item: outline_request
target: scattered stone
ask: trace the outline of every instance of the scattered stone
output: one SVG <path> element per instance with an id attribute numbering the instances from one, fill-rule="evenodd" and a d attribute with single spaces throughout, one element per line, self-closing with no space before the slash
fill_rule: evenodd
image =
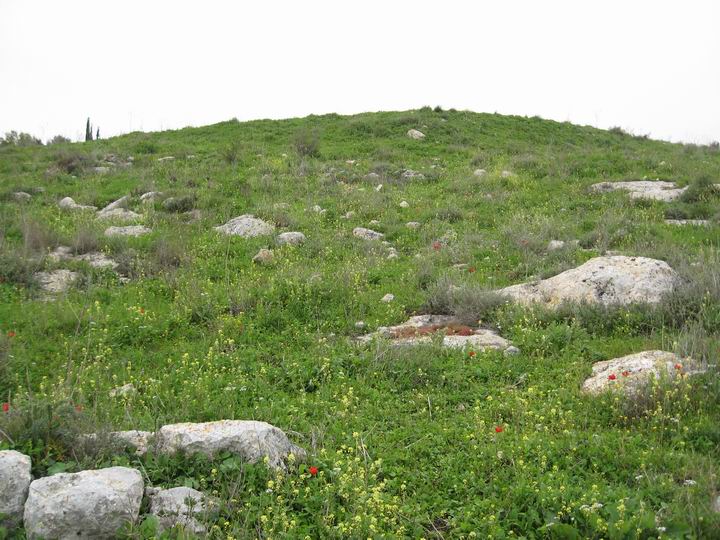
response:
<path id="1" fill-rule="evenodd" d="M 17 202 L 25 202 L 30 201 L 32 197 L 29 193 L 21 191 L 17 192 L 12 193 L 13 199 Z"/>
<path id="2" fill-rule="evenodd" d="M 267 463 L 273 468 L 283 468 L 285 459 L 291 453 L 300 458 L 305 457 L 305 451 L 292 443 L 281 429 L 264 422 L 235 420 L 221 420 L 207 423 L 182 423 L 163 426 L 157 433 L 157 444 L 160 452 L 170 454 L 180 451 L 190 454 L 199 453 L 211 457 L 220 452 L 229 452 L 240 456 L 250 462 L 257 462 L 267 458 Z"/>
<path id="3" fill-rule="evenodd" d="M 710 226 L 710 221 L 703 219 L 666 219 L 665 223 L 669 225 L 684 226 L 684 225 L 695 226 Z"/>
<path id="4" fill-rule="evenodd" d="M 410 205 L 409 204 L 407 201 L 404 200 L 400 202 L 399 205 L 402 208 L 409 208 Z"/>
<path id="5" fill-rule="evenodd" d="M 366 175 L 365 174 L 364 180 L 372 182 L 377 181 L 381 178 L 379 174 L 375 172 L 371 172 Z"/>
<path id="6" fill-rule="evenodd" d="M 140 202 L 147 204 L 152 204 L 163 195 L 162 192 L 155 191 L 151 191 L 145 193 L 140 196 Z"/>
<path id="7" fill-rule="evenodd" d="M 136 221 L 142 219 L 142 216 L 139 214 L 130 210 L 123 208 L 116 208 L 109 210 L 103 210 L 97 213 L 97 219 L 103 220 L 124 221 Z"/>
<path id="8" fill-rule="evenodd" d="M 476 169 L 473 173 L 474 176 L 479 177 L 483 177 L 487 175 L 487 171 L 484 169 Z"/>
<path id="9" fill-rule="evenodd" d="M 704 371 L 699 369 L 688 369 L 691 365 L 684 364 L 682 358 L 672 352 L 653 350 L 633 354 L 610 360 L 595 363 L 592 367 L 592 375 L 584 383 L 582 388 L 584 392 L 591 394 L 599 394 L 608 389 L 619 390 L 627 394 L 634 393 L 647 383 L 653 377 L 658 379 L 664 376 L 673 377 L 680 375 L 700 373 Z"/>
<path id="10" fill-rule="evenodd" d="M 515 175 L 513 174 L 512 172 L 507 170 L 503 170 L 501 173 L 501 177 L 504 178 L 509 178 Z"/>
<path id="11" fill-rule="evenodd" d="M 111 467 L 105 469 L 84 471 L 77 473 L 61 473 L 33 481 L 30 486 L 29 494 L 24 511 L 24 522 L 27 535 L 29 539 L 114 538 L 121 527 L 137 520 L 143 495 L 143 477 L 137 470 L 124 467 Z"/>
<path id="12" fill-rule="evenodd" d="M 106 166 L 97 166 L 92 168 L 93 172 L 97 174 L 105 174 L 109 172 L 110 172 L 111 168 Z"/>
<path id="13" fill-rule="evenodd" d="M 32 479 L 31 472 L 31 458 L 19 452 L 12 450 L 0 451 L 0 527 L 4 527 L 10 530 L 20 525 L 22 521 L 24 506 Z"/>
<path id="14" fill-rule="evenodd" d="M 479 328 L 474 329 L 460 323 L 455 317 L 442 315 L 422 315 L 412 317 L 403 324 L 389 327 L 381 327 L 375 332 L 358 338 L 359 343 L 367 343 L 380 337 L 390 339 L 394 346 L 408 346 L 432 343 L 434 334 L 443 332 L 442 346 L 448 348 L 469 348 L 476 350 L 494 349 L 505 351 L 512 344 L 492 330 Z"/>
<path id="15" fill-rule="evenodd" d="M 32 275 L 36 281 L 37 281 L 41 289 L 50 294 L 58 294 L 66 292 L 70 287 L 79 277 L 79 273 L 64 269 L 59 269 L 48 272 L 38 272 Z"/>
<path id="16" fill-rule="evenodd" d="M 366 325 L 364 321 L 358 321 L 354 323 L 355 328 L 360 329 L 365 328 Z"/>
<path id="17" fill-rule="evenodd" d="M 604 182 L 593 184 L 590 189 L 595 192 L 603 193 L 620 190 L 627 191 L 632 199 L 643 199 L 669 202 L 678 199 L 685 191 L 688 187 L 678 188 L 674 182 L 664 181 L 626 181 L 624 182 Z"/>
<path id="18" fill-rule="evenodd" d="M 168 489 L 148 488 L 144 491 L 149 499 L 149 512 L 158 519 L 158 533 L 170 529 L 180 524 L 185 530 L 195 535 L 204 535 L 207 531 L 201 520 L 207 519 L 210 513 L 216 506 L 212 500 L 202 493 L 189 487 L 177 487 Z"/>
<path id="19" fill-rule="evenodd" d="M 357 214 L 353 211 L 347 211 L 343 216 L 344 219 L 351 219 Z"/>
<path id="20" fill-rule="evenodd" d="M 554 251 L 568 247 L 576 247 L 580 244 L 578 240 L 565 241 L 563 240 L 552 240 L 548 243 L 547 250 L 550 251 Z"/>
<path id="21" fill-rule="evenodd" d="M 380 225 L 381 222 L 379 220 L 375 219 L 374 219 L 369 222 L 369 225 L 375 226 Z"/>
<path id="22" fill-rule="evenodd" d="M 520 349 L 513 345 L 509 345 L 503 352 L 505 356 L 514 356 L 520 354 Z"/>
<path id="23" fill-rule="evenodd" d="M 75 202 L 71 197 L 65 197 L 59 201 L 58 205 L 61 209 L 68 210 L 96 210 L 96 206 L 84 205 L 80 205 Z"/>
<path id="24" fill-rule="evenodd" d="M 381 298 L 381 302 L 388 303 L 392 302 L 395 298 L 393 294 L 389 293 L 387 294 L 386 294 Z"/>
<path id="25" fill-rule="evenodd" d="M 417 179 L 418 180 L 422 180 L 426 177 L 422 173 L 415 171 L 411 169 L 405 169 L 401 174 L 401 178 L 407 180 Z"/>
<path id="26" fill-rule="evenodd" d="M 146 454 L 154 437 L 154 433 L 146 431 L 134 430 L 129 430 L 125 431 L 118 431 L 96 434 L 87 434 L 81 435 L 78 442 L 81 444 L 92 445 L 99 440 L 103 447 L 110 446 L 114 450 L 121 451 L 128 447 L 135 449 L 135 455 L 141 456 Z"/>
<path id="27" fill-rule="evenodd" d="M 407 222 L 406 225 L 407 228 L 415 230 L 420 228 L 421 224 L 418 222 L 410 221 L 412 222 Z"/>
<path id="28" fill-rule="evenodd" d="M 106 268 L 115 269 L 119 264 L 100 252 L 91 252 L 75 256 L 71 248 L 67 246 L 59 246 L 48 255 L 48 259 L 54 262 L 58 262 L 68 260 L 80 261 L 85 262 L 94 268 Z"/>
<path id="29" fill-rule="evenodd" d="M 361 227 L 357 227 L 353 229 L 353 236 L 366 240 L 381 240 L 384 238 L 384 234 L 377 232 L 373 230 Z"/>
<path id="30" fill-rule="evenodd" d="M 129 201 L 130 197 L 126 195 L 115 201 L 109 204 L 99 211 L 99 213 L 107 212 L 113 210 L 121 208 L 126 208 Z"/>
<path id="31" fill-rule="evenodd" d="M 278 245 L 300 245 L 304 243 L 306 239 L 305 235 L 301 232 L 285 232 L 278 235 L 277 240 Z"/>
<path id="32" fill-rule="evenodd" d="M 425 138 L 425 134 L 418 130 L 414 129 L 410 129 L 407 133 L 407 136 L 412 139 L 417 140 L 421 140 Z"/>
<path id="33" fill-rule="evenodd" d="M 266 249 L 262 249 L 253 257 L 252 261 L 257 264 L 267 265 L 272 263 L 274 259 L 274 255 L 272 250 Z"/>
<path id="34" fill-rule="evenodd" d="M 313 213 L 314 212 L 322 215 L 326 213 L 327 211 L 327 210 L 318 205 L 314 205 L 312 208 Z"/>
<path id="35" fill-rule="evenodd" d="M 591 304 L 612 305 L 624 305 L 636 303 L 658 303 L 664 295 L 672 291 L 679 279 L 677 274 L 666 262 L 642 257 L 604 256 L 594 258 L 578 267 L 544 280 L 515 285 L 501 289 L 496 292 L 522 304 L 542 303 L 549 307 L 556 307 L 564 302 L 586 302 Z"/>
<path id="36" fill-rule="evenodd" d="M 268 235 L 272 235 L 275 230 L 274 225 L 266 222 L 250 214 L 246 214 L 232 219 L 222 226 L 215 227 L 215 230 L 227 235 L 239 236 L 243 238 L 249 238 Z"/>
<path id="37" fill-rule="evenodd" d="M 114 237 L 131 236 L 136 237 L 144 235 L 153 232 L 149 228 L 139 225 L 134 225 L 130 226 L 116 226 L 108 227 L 104 232 L 105 237 Z"/>
<path id="38" fill-rule="evenodd" d="M 389 247 L 388 250 L 388 254 L 386 258 L 389 260 L 396 259 L 400 256 L 399 255 L 397 251 L 394 247 Z"/>
<path id="39" fill-rule="evenodd" d="M 137 391 L 133 383 L 127 383 L 127 384 L 111 389 L 108 396 L 112 398 L 126 396 L 137 393 Z"/>

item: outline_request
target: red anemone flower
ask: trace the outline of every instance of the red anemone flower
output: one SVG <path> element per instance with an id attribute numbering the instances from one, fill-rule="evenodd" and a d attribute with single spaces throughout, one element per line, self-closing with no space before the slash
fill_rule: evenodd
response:
<path id="1" fill-rule="evenodd" d="M 11 405 L 7 402 L 3 402 L 5 403 L 2 403 L 2 411 L 6 413 L 9 412 L 10 406 Z"/>
<path id="2" fill-rule="evenodd" d="M 616 380 L 616 378 L 617 378 L 615 374 L 614 373 L 610 375 L 609 375 L 608 379 L 611 380 Z"/>
<path id="3" fill-rule="evenodd" d="M 626 370 L 622 372 L 622 376 L 626 377 L 630 375 L 630 372 Z"/>
<path id="4" fill-rule="evenodd" d="M 432 245 L 433 249 L 437 251 L 441 249 L 442 245 L 439 241 L 436 241 L 432 243 Z"/>
<path id="5" fill-rule="evenodd" d="M 675 369 L 677 370 L 681 370 L 682 368 L 682 364 L 678 363 L 677 362 L 674 366 Z"/>
<path id="6" fill-rule="evenodd" d="M 309 472 L 311 476 L 316 476 L 318 473 L 318 468 L 314 466 L 310 466 L 312 467 L 309 467 Z"/>
<path id="7" fill-rule="evenodd" d="M 468 270 L 469 273 L 472 273 L 476 272 L 476 268 L 474 267 L 470 267 Z"/>
<path id="8" fill-rule="evenodd" d="M 471 357 L 475 357 L 476 356 L 476 352 L 474 351 L 469 351 L 468 355 Z"/>
<path id="9" fill-rule="evenodd" d="M 7 332 L 7 336 L 8 338 L 12 338 L 16 336 L 16 332 L 11 330 Z"/>
<path id="10" fill-rule="evenodd" d="M 504 428 L 501 426 L 496 426 L 495 428 L 495 432 L 498 433 L 499 433 L 503 432 Z"/>

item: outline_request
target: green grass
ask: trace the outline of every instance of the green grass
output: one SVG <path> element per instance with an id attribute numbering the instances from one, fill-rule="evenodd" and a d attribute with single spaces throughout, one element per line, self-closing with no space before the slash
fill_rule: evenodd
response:
<path id="1" fill-rule="evenodd" d="M 718 219 L 720 202 L 701 178 L 720 182 L 720 153 L 709 147 L 684 146 L 542 119 L 426 110 L 223 124 L 151 134 L 137 133 L 89 143 L 0 149 L 0 401 L 10 402 L 10 413 L 0 413 L 0 428 L 13 439 L 0 445 L 31 453 L 36 475 L 117 463 L 138 467 L 150 483 L 169 487 L 186 484 L 215 495 L 223 502 L 219 518 L 210 524 L 213 538 L 713 538 L 720 522 L 712 507 L 719 488 L 720 390 L 716 369 L 652 396 L 641 414 L 614 396 L 587 397 L 579 391 L 594 362 L 652 348 L 698 350 L 711 365 L 718 364 L 720 297 L 716 268 L 720 238 L 717 222 L 709 227 L 674 227 L 663 224 L 666 214 Z M 698 285 L 657 310 L 639 307 L 609 311 L 575 308 L 556 313 L 499 305 L 472 294 L 569 269 L 608 250 L 665 259 Z M 97 454 L 79 456 L 70 442 L 73 433 L 94 429 L 148 429 L 178 421 L 207 421 L 226 418 L 263 420 L 279 426 L 310 453 L 309 461 L 279 475 L 224 455 L 213 463 L 199 458 Z M 523 351 L 517 356 L 442 350 L 432 345 L 402 352 L 382 346 L 358 347 L 351 340 L 361 319 L 367 331 L 401 321 L 438 301 L 437 283 L 462 285 L 471 306 Z M 138 239 L 106 239 L 92 215 L 59 211 L 56 202 L 64 196 L 100 207 L 122 196 L 154 190 L 192 202 L 201 219 L 134 202 L 153 234 Z M 632 203 L 625 194 L 592 195 L 587 189 L 593 182 L 647 178 L 695 185 L 692 195 L 677 203 Z M 246 240 L 218 235 L 212 227 L 247 212 L 307 234 L 305 246 L 276 248 L 271 237 Z M 133 279 L 124 285 L 113 272 L 93 270 L 81 263 L 54 263 L 42 258 L 43 247 L 91 242 L 95 233 L 99 248 L 113 256 Z M 46 303 L 31 282 L 33 270 L 65 267 L 83 272 L 81 284 L 62 299 Z M 401 256 L 387 261 L 386 250 L 352 237 L 352 229 L 373 221 Z M 98 176 L 83 166 L 110 154 L 135 157 L 133 165 Z M 550 239 L 579 240 L 582 247 L 548 253 L 544 248 Z M 275 264 L 263 267 L 250 261 L 263 246 L 275 249 Z M 125 398 L 109 398 L 110 389 L 131 382 L 139 392 Z M 45 188 L 24 205 L 11 200 L 11 192 Z M 151 522 L 126 531 L 129 537 L 153 537 Z M 412 127 L 425 132 L 426 140 L 414 141 L 404 135 Z M 404 168 L 424 173 L 425 180 L 400 178 Z M 43 229 L 28 242 L 28 221 Z M 380 181 L 364 180 L 371 170 L 381 173 Z M 409 220 L 423 223 L 418 231 L 404 227 Z M 320 468 L 317 478 L 306 474 L 309 464 Z M 478 166 L 489 172 L 483 179 L 472 176 Z M 391 304 L 378 301 L 388 292 L 396 296 Z M 57 164 L 80 163 L 69 173 Z M 328 211 L 321 215 L 310 210 L 316 204 Z M 452 267 L 463 262 L 475 271 Z"/>

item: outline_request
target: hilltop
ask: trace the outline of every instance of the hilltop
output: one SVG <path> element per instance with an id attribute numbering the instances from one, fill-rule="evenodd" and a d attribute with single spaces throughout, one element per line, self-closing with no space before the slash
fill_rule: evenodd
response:
<path id="1" fill-rule="evenodd" d="M 156 133 L 136 133 L 85 143 L 0 148 L 0 427 L 0 450 L 15 450 L 30 457 L 33 478 L 116 466 L 139 471 L 128 483 L 138 509 L 120 534 L 135 539 L 159 535 L 152 488 L 191 487 L 213 499 L 213 508 L 167 536 L 207 532 L 211 538 L 712 538 L 718 525 L 720 294 L 720 151 L 715 147 L 676 144 L 549 120 L 426 108 L 413 111 L 236 122 Z M 6 521 L 8 533 L 34 537 L 43 508 L 31 491 L 25 510 L 25 529 Z M 203 439 L 214 426 L 173 427 L 173 423 L 253 420 L 270 424 L 222 424 L 222 441 Z M 148 432 L 118 445 L 111 433 L 130 430 Z M 252 428 L 264 434 L 251 441 L 238 431 Z"/>

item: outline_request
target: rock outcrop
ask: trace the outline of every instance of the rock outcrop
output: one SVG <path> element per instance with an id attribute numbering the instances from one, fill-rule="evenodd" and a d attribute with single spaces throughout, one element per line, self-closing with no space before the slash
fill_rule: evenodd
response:
<path id="1" fill-rule="evenodd" d="M 217 231 L 227 235 L 238 236 L 245 238 L 251 238 L 261 236 L 272 235 L 276 228 L 271 224 L 264 221 L 250 214 L 246 214 L 232 219 L 223 225 L 215 227 Z"/>

